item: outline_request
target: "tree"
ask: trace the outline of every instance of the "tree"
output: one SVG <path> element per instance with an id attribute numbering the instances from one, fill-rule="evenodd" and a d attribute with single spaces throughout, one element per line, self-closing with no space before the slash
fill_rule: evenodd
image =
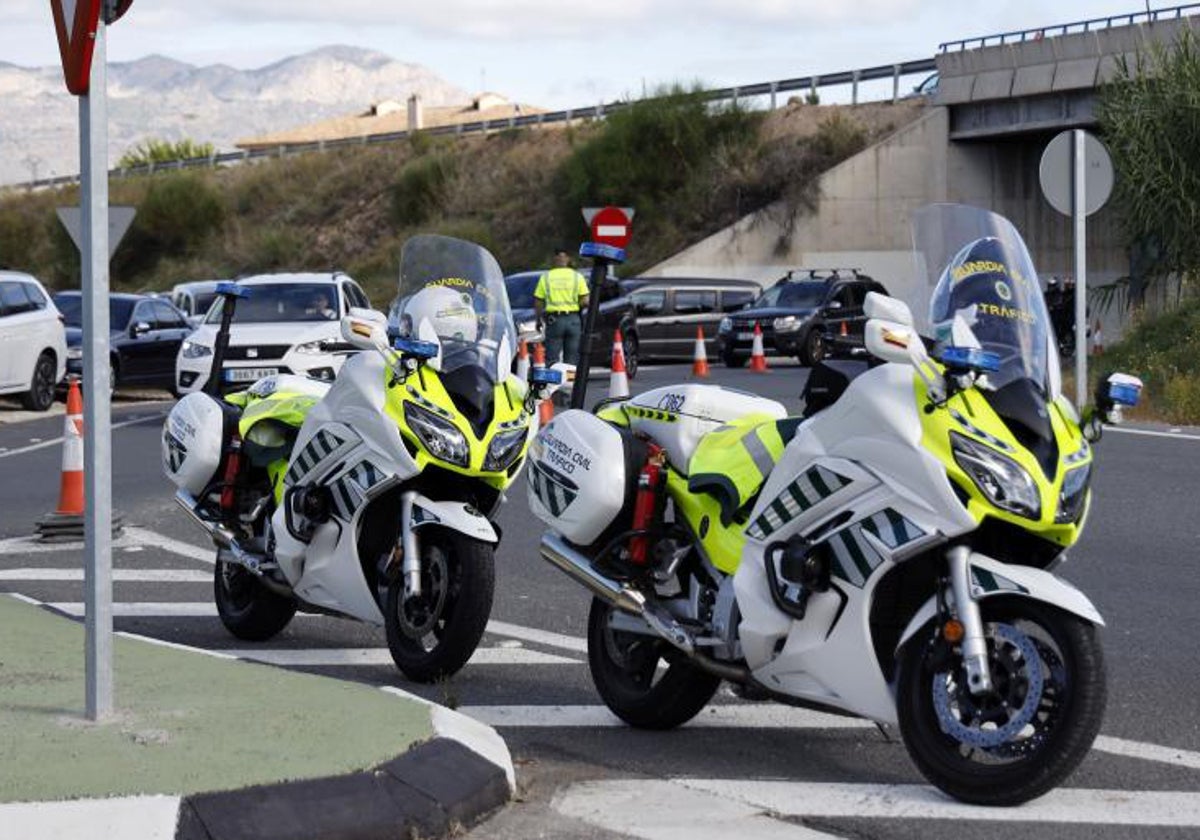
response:
<path id="1" fill-rule="evenodd" d="M 1098 117 L 1117 172 L 1114 201 L 1121 218 L 1125 239 L 1137 266 L 1130 285 L 1130 303 L 1140 305 L 1145 287 L 1169 275 L 1194 276 L 1200 271 L 1200 119 L 1200 41 L 1187 29 L 1170 45 L 1154 44 L 1132 62 L 1122 61 L 1113 80 L 1099 91 Z"/>
<path id="2" fill-rule="evenodd" d="M 194 158 L 210 158 L 215 152 L 215 147 L 210 143 L 197 143 L 189 139 L 173 141 L 150 139 L 138 144 L 125 152 L 118 164 L 118 168 L 130 168 L 154 164 L 158 164 Z"/>

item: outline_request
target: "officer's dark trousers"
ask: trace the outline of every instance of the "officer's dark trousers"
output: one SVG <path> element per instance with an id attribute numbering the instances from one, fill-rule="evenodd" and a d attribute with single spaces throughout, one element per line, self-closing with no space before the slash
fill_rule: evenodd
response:
<path id="1" fill-rule="evenodd" d="M 579 313 L 547 313 L 546 318 L 545 343 L 546 347 L 546 364 L 551 365 L 559 361 L 564 361 L 573 365 L 578 363 L 579 351 L 582 329 Z"/>

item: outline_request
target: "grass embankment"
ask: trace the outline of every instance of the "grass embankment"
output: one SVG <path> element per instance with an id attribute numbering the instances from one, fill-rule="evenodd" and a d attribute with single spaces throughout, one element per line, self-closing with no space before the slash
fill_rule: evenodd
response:
<path id="1" fill-rule="evenodd" d="M 164 289 L 177 282 L 283 270 L 345 270 L 361 281 L 376 304 L 383 306 L 394 293 L 400 246 L 414 232 L 436 232 L 475 240 L 494 252 L 506 272 L 547 265 L 555 244 L 576 245 L 585 234 L 579 207 L 611 203 L 637 208 L 636 232 L 625 274 L 635 274 L 749 213 L 778 201 L 794 214 L 812 205 L 819 174 L 917 115 L 920 105 L 810 106 L 795 103 L 768 114 L 707 105 L 692 94 L 676 91 L 656 100 L 643 102 L 600 121 L 564 129 L 518 130 L 462 139 L 421 137 L 384 146 L 303 155 L 216 170 L 169 173 L 111 182 L 110 203 L 137 207 L 137 216 L 112 261 L 112 287 L 125 290 Z M 53 209 L 78 203 L 77 188 L 31 193 L 10 191 L 0 195 L 0 266 L 30 271 L 55 288 L 78 287 L 79 258 Z"/>

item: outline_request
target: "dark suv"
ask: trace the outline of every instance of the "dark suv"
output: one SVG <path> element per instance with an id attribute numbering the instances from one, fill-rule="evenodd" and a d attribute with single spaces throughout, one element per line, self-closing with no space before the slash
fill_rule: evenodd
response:
<path id="1" fill-rule="evenodd" d="M 610 360 L 614 329 L 621 329 L 627 375 L 632 379 L 637 373 L 639 350 L 639 336 L 636 313 L 633 301 L 624 295 L 615 278 L 603 283 L 600 292 L 600 309 L 597 315 L 597 324 L 591 346 L 590 363 L 596 367 L 608 367 Z M 537 329 L 533 304 L 533 293 L 543 271 L 526 271 L 506 276 L 505 283 L 518 334 L 531 332 Z M 590 272 L 584 268 L 583 273 L 591 283 Z"/>
<path id="2" fill-rule="evenodd" d="M 854 269 L 805 269 L 791 271 L 766 290 L 748 307 L 721 320 L 718 339 L 720 357 L 728 367 L 740 367 L 750 358 L 755 323 L 762 329 L 764 352 L 797 357 L 802 364 L 810 366 L 829 355 L 850 355 L 863 345 L 864 317 L 863 302 L 867 293 L 873 291 L 886 295 L 885 287 Z"/>

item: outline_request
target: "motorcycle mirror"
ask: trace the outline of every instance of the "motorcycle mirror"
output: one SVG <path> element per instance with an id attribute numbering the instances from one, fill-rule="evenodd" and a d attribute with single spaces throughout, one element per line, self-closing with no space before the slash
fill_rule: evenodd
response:
<path id="1" fill-rule="evenodd" d="M 351 308 L 348 314 L 341 319 L 341 334 L 348 343 L 361 350 L 374 350 L 383 352 L 389 349 L 387 334 L 387 318 L 381 313 L 363 308 Z"/>
<path id="2" fill-rule="evenodd" d="M 912 327 L 914 323 L 911 311 L 903 301 L 875 292 L 868 292 L 864 301 L 864 313 L 868 319 L 878 319 L 882 321 L 889 321 L 900 327 Z"/>

